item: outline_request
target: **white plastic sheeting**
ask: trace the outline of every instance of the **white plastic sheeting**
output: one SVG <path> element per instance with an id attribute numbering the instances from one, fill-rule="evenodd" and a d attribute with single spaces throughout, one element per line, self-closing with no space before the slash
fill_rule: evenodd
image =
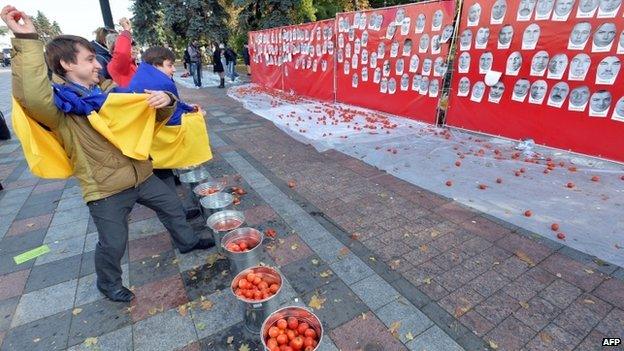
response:
<path id="1" fill-rule="evenodd" d="M 624 267 L 624 165 L 553 149 L 534 147 L 530 157 L 515 149 L 513 141 L 445 128 L 440 128 L 406 119 L 343 104 L 321 102 L 276 91 L 251 84 L 232 88 L 228 92 L 229 96 L 241 102 L 248 110 L 271 121 L 282 130 L 297 140 L 314 146 L 319 152 L 334 149 L 370 164 L 410 183 L 454 199 L 459 202 L 614 264 Z M 556 232 L 550 228 L 556 222 L 561 228 Z M 556 239 L 559 232 L 566 234 L 564 240 Z M 524 215 L 527 210 L 532 212 L 530 218 Z"/>
<path id="2" fill-rule="evenodd" d="M 217 87 L 220 83 L 220 79 L 219 75 L 215 73 L 211 70 L 202 70 L 202 88 L 209 87 Z M 194 88 L 195 86 L 192 76 L 185 77 L 181 77 L 181 74 L 175 74 L 174 77 L 174 81 L 187 88 Z M 240 77 L 237 77 L 233 83 L 229 77 L 225 77 L 225 84 L 226 86 L 235 84 L 239 84 L 241 82 Z"/>

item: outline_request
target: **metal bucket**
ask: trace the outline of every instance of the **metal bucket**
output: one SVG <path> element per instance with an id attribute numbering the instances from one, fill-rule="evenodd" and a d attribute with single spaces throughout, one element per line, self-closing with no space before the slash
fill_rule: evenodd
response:
<path id="1" fill-rule="evenodd" d="M 217 245 L 217 249 L 219 253 L 224 253 L 223 247 L 220 244 L 224 235 L 229 232 L 240 227 L 244 223 L 245 219 L 243 212 L 231 210 L 223 210 L 210 215 L 206 222 L 206 226 L 210 228 L 212 232 L 214 240 Z"/>
<path id="2" fill-rule="evenodd" d="M 199 167 L 188 170 L 179 170 L 180 174 L 179 177 L 181 183 L 188 187 L 192 193 L 194 203 L 199 206 L 199 197 L 193 192 L 194 188 L 195 188 L 206 180 L 211 178 L 211 177 L 207 170 L 203 167 Z"/>
<path id="3" fill-rule="evenodd" d="M 321 322 L 315 314 L 305 308 L 294 306 L 288 306 L 290 307 L 285 307 L 274 312 L 263 322 L 261 329 L 261 337 L 263 346 L 266 351 L 270 351 L 266 344 L 268 337 L 268 332 L 270 328 L 276 324 L 279 319 L 287 319 L 290 317 L 294 317 L 298 319 L 300 323 L 304 322 L 308 324 L 310 328 L 314 329 L 318 337 L 318 343 L 314 350 L 315 351 L 320 349 L 320 345 L 323 337 L 323 327 Z"/>
<path id="4" fill-rule="evenodd" d="M 231 284 L 231 290 L 237 299 L 241 301 L 245 304 L 245 316 L 244 314 L 245 327 L 248 331 L 255 334 L 259 334 L 262 329 L 263 322 L 276 310 L 278 306 L 277 297 L 281 291 L 283 279 L 280 273 L 275 268 L 258 266 L 246 269 L 236 275 Z M 276 293 L 266 299 L 258 301 L 248 299 L 244 297 L 238 296 L 235 292 L 238 286 L 239 281 L 249 273 L 253 273 L 261 276 L 266 279 L 267 278 L 273 282 L 281 285 Z"/>
<path id="5" fill-rule="evenodd" d="M 224 249 L 225 254 L 230 262 L 231 270 L 236 274 L 250 267 L 258 266 L 260 262 L 261 246 L 264 237 L 261 232 L 253 228 L 243 227 L 229 232 L 222 238 L 221 245 Z M 243 242 L 252 248 L 244 252 L 240 252 L 232 251 L 228 248 L 230 244 L 238 244 Z"/>
<path id="6" fill-rule="evenodd" d="M 202 183 L 193 188 L 193 192 L 197 197 L 202 198 L 200 197 L 210 196 L 222 191 L 225 186 L 225 181 L 221 180 L 211 180 Z M 215 192 L 211 194 L 207 192 L 209 189 L 213 189 Z"/>
<path id="7" fill-rule="evenodd" d="M 201 207 L 206 217 L 208 217 L 213 214 L 217 212 L 221 211 L 227 208 L 232 205 L 234 198 L 232 194 L 222 192 L 218 192 L 209 196 L 202 197 L 200 200 Z"/>

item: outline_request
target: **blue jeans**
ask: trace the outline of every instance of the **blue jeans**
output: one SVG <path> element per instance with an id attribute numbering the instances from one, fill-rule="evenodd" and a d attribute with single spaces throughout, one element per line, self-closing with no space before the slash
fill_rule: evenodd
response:
<path id="1" fill-rule="evenodd" d="M 231 79 L 232 81 L 236 80 L 234 79 L 239 76 L 235 69 L 235 63 L 236 62 L 232 61 L 227 64 L 227 74 Z"/>
<path id="2" fill-rule="evenodd" d="M 201 63 L 197 62 L 191 62 L 190 65 L 190 72 L 193 77 L 194 84 L 198 87 L 202 86 L 201 80 L 202 76 Z"/>

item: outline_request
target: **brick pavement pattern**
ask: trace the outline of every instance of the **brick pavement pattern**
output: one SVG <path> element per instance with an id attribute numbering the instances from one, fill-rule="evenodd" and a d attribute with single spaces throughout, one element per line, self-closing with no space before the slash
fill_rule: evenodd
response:
<path id="1" fill-rule="evenodd" d="M 326 301 L 316 313 L 323 321 L 326 333 L 320 350 L 602 350 L 602 337 L 624 337 L 624 270 L 540 237 L 402 181 L 334 150 L 319 154 L 311 147 L 297 142 L 217 89 L 192 90 L 181 88 L 183 98 L 206 108 L 214 158 L 206 167 L 214 178 L 222 177 L 248 191 L 237 208 L 244 211 L 251 225 L 259 229 L 276 228 L 279 237 L 265 244 L 262 262 L 278 267 L 287 279 L 278 300 L 280 305 L 307 305 L 312 298 Z M 95 288 L 93 257 L 97 235 L 75 180 L 53 181 L 36 179 L 29 173 L 18 144 L 14 141 L 0 142 L 0 179 L 5 188 L 0 194 L 0 350 L 219 350 L 262 349 L 257 338 L 245 331 L 241 306 L 227 289 L 232 278 L 227 261 L 211 250 L 183 255 L 174 250 L 165 229 L 151 210 L 138 206 L 130 213 L 130 240 L 124 263 L 124 281 L 138 296 L 130 305 L 107 301 Z M 46 243 L 52 252 L 16 266 L 13 256 Z M 191 223 L 203 237 L 209 235 L 199 219 Z M 295 188 L 287 187 L 290 180 L 296 180 Z M 207 300 L 214 303 L 208 307 L 200 303 Z"/>

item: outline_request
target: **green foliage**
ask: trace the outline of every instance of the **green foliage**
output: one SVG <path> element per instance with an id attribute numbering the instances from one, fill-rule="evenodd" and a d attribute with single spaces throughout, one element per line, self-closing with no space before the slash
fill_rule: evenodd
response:
<path id="1" fill-rule="evenodd" d="M 303 23 L 315 21 L 317 20 L 316 13 L 317 11 L 313 3 L 313 0 L 300 0 L 299 6 L 297 6 L 296 13 L 295 23 Z"/>
<path id="2" fill-rule="evenodd" d="M 62 32 L 57 22 L 50 23 L 49 19 L 41 11 L 37 11 L 37 15 L 33 17 L 33 22 L 41 40 L 45 43 L 49 42 L 53 38 L 61 34 Z"/>
<path id="3" fill-rule="evenodd" d="M 166 41 L 165 29 L 163 25 L 164 16 L 160 1 L 158 0 L 135 0 L 131 8 L 134 15 L 132 19 L 133 33 L 134 39 L 141 45 L 146 46 L 163 45 Z"/>

